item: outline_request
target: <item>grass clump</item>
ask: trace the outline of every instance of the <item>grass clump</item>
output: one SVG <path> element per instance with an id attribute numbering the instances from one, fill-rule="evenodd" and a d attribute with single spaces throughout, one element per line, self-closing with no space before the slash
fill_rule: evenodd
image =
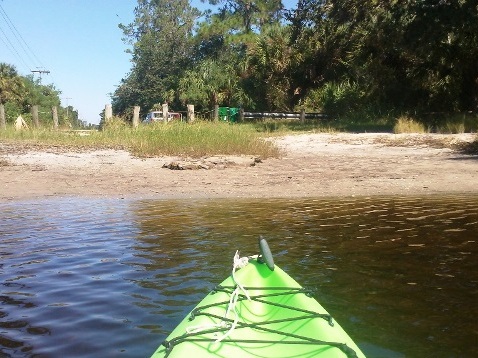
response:
<path id="1" fill-rule="evenodd" d="M 190 124 L 182 122 L 158 123 L 147 125 L 141 125 L 136 129 L 123 125 L 117 125 L 105 126 L 102 131 L 81 132 L 69 131 L 56 131 L 48 129 L 39 129 L 15 131 L 12 127 L 5 131 L 0 131 L 0 141 L 36 147 L 57 147 L 72 150 L 119 149 L 129 150 L 133 155 L 140 157 L 151 157 L 165 155 L 196 158 L 215 155 L 254 155 L 264 158 L 280 156 L 279 150 L 273 143 L 264 140 L 251 124 L 235 124 L 198 121 Z"/>
<path id="2" fill-rule="evenodd" d="M 421 123 L 407 116 L 402 116 L 397 119 L 393 129 L 394 133 L 398 134 L 401 133 L 427 133 L 425 126 Z"/>
<path id="3" fill-rule="evenodd" d="M 295 132 L 329 133 L 333 133 L 337 132 L 337 128 L 334 123 L 328 120 L 316 119 L 302 121 L 295 119 L 290 120 L 286 119 L 266 119 L 249 123 L 258 133 L 265 133 L 269 135 L 273 134 L 280 135 Z"/>
<path id="4" fill-rule="evenodd" d="M 141 156 L 178 155 L 192 157 L 199 157 L 215 155 L 257 155 L 265 158 L 279 156 L 279 151 L 272 143 L 263 140 L 250 124 L 232 124 L 220 122 L 207 122 L 199 121 L 191 124 L 180 122 L 175 122 L 166 124 L 162 123 L 139 127 L 135 134 L 139 140 L 134 141 L 131 147 L 134 154 Z"/>
<path id="5" fill-rule="evenodd" d="M 465 133 L 465 123 L 463 122 L 450 121 L 446 122 L 440 127 L 437 130 L 438 133 L 447 134 L 458 134 Z"/>

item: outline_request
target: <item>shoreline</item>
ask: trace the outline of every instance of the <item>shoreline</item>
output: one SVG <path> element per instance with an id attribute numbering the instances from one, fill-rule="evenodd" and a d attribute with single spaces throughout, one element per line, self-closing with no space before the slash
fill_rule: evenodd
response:
<path id="1" fill-rule="evenodd" d="M 437 134 L 398 134 L 370 133 L 360 134 L 339 133 L 335 134 L 299 134 L 272 138 L 283 154 L 281 158 L 259 160 L 253 156 L 247 157 L 216 156 L 193 161 L 177 157 L 137 158 L 122 150 L 69 151 L 58 148 L 44 148 L 33 150 L 12 144 L 0 144 L 0 202 L 72 197 L 99 198 L 151 199 L 214 199 L 229 198 L 272 199 L 369 196 L 413 196 L 478 194 L 478 156 L 461 154 L 441 144 L 470 142 L 476 139 L 476 134 L 441 135 Z M 185 170 L 174 170 L 164 167 L 172 163 L 194 163 Z"/>

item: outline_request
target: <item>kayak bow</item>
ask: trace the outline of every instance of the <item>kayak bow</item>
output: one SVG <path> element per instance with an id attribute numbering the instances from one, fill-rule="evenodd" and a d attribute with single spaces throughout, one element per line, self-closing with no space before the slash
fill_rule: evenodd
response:
<path id="1" fill-rule="evenodd" d="M 191 356 L 195 358 L 208 357 L 268 357 L 272 358 L 305 357 L 364 357 L 363 353 L 341 327 L 311 295 L 309 291 L 305 289 L 274 263 L 266 240 L 260 239 L 261 255 L 241 259 L 236 252 L 232 275 L 225 280 L 206 296 L 172 332 L 154 354 L 151 358 L 168 357 L 184 357 Z"/>

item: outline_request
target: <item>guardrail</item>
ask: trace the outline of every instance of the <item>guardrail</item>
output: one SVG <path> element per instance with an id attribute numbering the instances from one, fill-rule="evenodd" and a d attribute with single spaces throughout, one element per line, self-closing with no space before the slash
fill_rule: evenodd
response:
<path id="1" fill-rule="evenodd" d="M 301 120 L 310 119 L 326 119 L 329 117 L 323 113 L 317 113 L 295 112 L 242 112 L 241 110 L 239 114 L 241 118 L 246 119 L 270 118 L 274 119 L 278 118 L 279 119 L 297 119 Z"/>

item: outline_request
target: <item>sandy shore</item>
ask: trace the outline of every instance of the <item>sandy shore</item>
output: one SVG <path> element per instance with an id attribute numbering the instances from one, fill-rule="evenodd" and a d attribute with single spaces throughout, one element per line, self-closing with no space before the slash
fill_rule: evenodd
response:
<path id="1" fill-rule="evenodd" d="M 463 193 L 478 194 L 478 156 L 465 155 L 447 148 L 443 148 L 442 143 L 474 141 L 476 135 L 466 134 L 454 135 L 332 134 L 302 134 L 280 137 L 273 139 L 284 153 L 280 159 L 266 159 L 259 162 L 252 157 L 225 157 L 203 158 L 199 165 L 193 161 L 194 170 L 174 170 L 163 167 L 172 163 L 185 163 L 184 158 L 135 158 L 125 151 L 105 150 L 86 152 L 66 152 L 53 148 L 32 151 L 10 144 L 0 143 L 0 202 L 51 197 L 96 197 L 145 199 L 150 198 L 275 198 L 388 195 L 425 195 Z"/>

